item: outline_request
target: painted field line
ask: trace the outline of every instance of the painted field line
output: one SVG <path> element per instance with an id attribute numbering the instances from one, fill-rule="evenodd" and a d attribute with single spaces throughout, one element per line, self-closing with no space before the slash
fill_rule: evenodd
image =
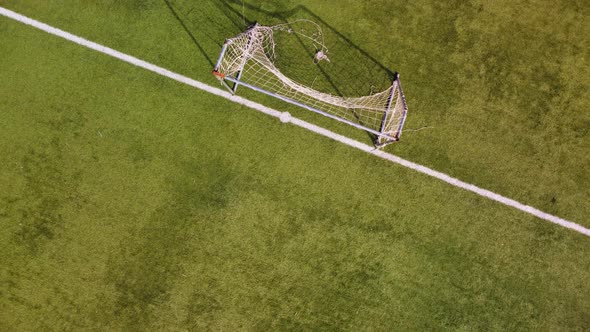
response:
<path id="1" fill-rule="evenodd" d="M 326 129 L 296 118 L 291 118 L 290 122 L 295 125 L 384 159 L 438 179 L 452 185 L 472 192 L 484 197 L 517 209 L 537 217 L 585 235 L 590 237 L 590 230 L 578 224 L 544 212 L 506 197 L 457 179 L 445 174 L 385 152 L 368 145 L 335 133 Z M 196 88 L 227 99 L 241 105 L 246 106 L 274 117 L 279 118 L 282 112 L 270 108 L 263 105 L 238 96 L 232 95 L 225 91 L 192 79 L 139 59 L 85 39 L 19 14 L 13 11 L 0 7 L 0 15 L 7 17 L 83 46 L 161 75 Z"/>

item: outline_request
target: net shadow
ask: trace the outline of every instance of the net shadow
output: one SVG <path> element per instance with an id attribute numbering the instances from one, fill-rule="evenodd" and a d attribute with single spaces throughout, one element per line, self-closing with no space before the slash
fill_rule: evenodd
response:
<path id="1" fill-rule="evenodd" d="M 314 56 L 318 49 L 298 35 L 288 36 L 274 35 L 277 42 L 277 54 L 276 65 L 282 73 L 298 82 L 321 92 L 329 93 L 344 97 L 353 97 L 369 95 L 390 88 L 396 73 L 388 68 L 342 33 L 329 24 L 318 15 L 306 7 L 301 5 L 288 9 L 280 8 L 273 10 L 269 10 L 238 0 L 218 0 L 222 7 L 235 19 L 244 21 L 249 25 L 257 22 L 263 25 L 272 25 L 291 22 L 302 19 L 310 20 L 320 25 L 324 35 L 325 43 L 329 50 L 330 62 L 321 62 L 317 64 L 313 63 Z M 355 112 L 351 111 L 359 123 L 363 124 L 361 118 Z M 374 134 L 367 133 L 372 142 L 377 138 Z M 242 5 L 246 11 L 242 13 Z M 308 59 L 302 61 L 301 57 Z"/>
<path id="2" fill-rule="evenodd" d="M 163 0 L 163 1 L 170 11 L 171 13 L 179 23 L 190 38 L 199 51 L 205 58 L 211 66 L 214 66 L 214 63 L 211 57 L 210 57 L 194 35 L 175 9 L 169 0 Z"/>
<path id="3" fill-rule="evenodd" d="M 297 75 L 297 79 L 306 81 L 301 83 L 312 85 L 318 89 L 328 89 L 324 92 L 334 93 L 341 96 L 359 96 L 381 91 L 389 87 L 395 76 L 395 73 L 358 45 L 305 6 L 300 5 L 290 9 L 270 11 L 245 2 L 243 4 L 246 9 L 246 20 L 250 25 L 256 21 L 264 25 L 270 25 L 291 22 L 300 19 L 308 19 L 319 24 L 322 28 L 325 38 L 325 42 L 329 49 L 330 63 L 321 63 L 316 66 L 316 70 L 311 70 L 315 75 Z M 218 0 L 221 5 L 236 19 L 241 20 L 242 14 L 241 10 L 242 2 L 238 0 Z M 307 57 L 312 60 L 316 50 L 298 36 L 296 36 L 300 46 L 305 48 Z M 304 72 L 310 72 L 309 65 Z M 324 85 L 318 79 L 325 80 Z"/>
<path id="4" fill-rule="evenodd" d="M 277 35 L 277 53 L 276 66 L 283 74 L 304 85 L 319 91 L 345 97 L 363 96 L 382 91 L 390 87 L 394 76 L 393 72 L 348 37 L 323 20 L 319 15 L 302 5 L 289 8 L 279 2 L 254 4 L 237 0 L 163 0 L 167 7 L 207 62 L 213 67 L 224 40 L 245 31 L 247 27 L 257 22 L 263 25 L 273 25 L 291 22 L 301 19 L 306 19 L 314 22 L 321 26 L 329 53 L 330 62 L 314 63 L 314 56 L 317 50 L 313 45 L 296 34 L 287 36 Z M 372 141 L 376 137 L 372 134 L 368 134 Z"/>
<path id="5" fill-rule="evenodd" d="M 205 60 L 213 67 L 225 38 L 235 35 L 245 30 L 245 26 L 241 15 L 236 15 L 233 11 L 229 11 L 225 5 L 216 0 L 205 0 L 201 1 L 189 0 L 161 0 L 174 18 L 182 30 L 190 39 L 203 59 Z"/>

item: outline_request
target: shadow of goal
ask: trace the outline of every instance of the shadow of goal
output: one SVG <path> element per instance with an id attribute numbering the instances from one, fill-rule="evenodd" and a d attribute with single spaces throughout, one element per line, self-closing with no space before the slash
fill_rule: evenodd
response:
<path id="1" fill-rule="evenodd" d="M 407 106 L 398 73 L 394 75 L 391 85 L 383 91 L 363 96 L 345 96 L 329 91 L 320 91 L 309 85 L 300 83 L 296 78 L 289 77 L 277 67 L 277 55 L 285 50 L 292 55 L 290 61 L 307 61 L 314 71 L 321 61 L 329 61 L 329 50 L 324 44 L 321 28 L 316 24 L 307 20 L 298 21 L 270 26 L 255 24 L 242 33 L 226 40 L 214 68 L 213 73 L 230 92 L 235 94 L 239 85 L 276 98 L 373 134 L 375 147 L 380 147 L 398 141 L 400 138 L 407 113 Z M 315 48 L 314 62 L 309 62 L 309 50 L 300 45 Z"/>

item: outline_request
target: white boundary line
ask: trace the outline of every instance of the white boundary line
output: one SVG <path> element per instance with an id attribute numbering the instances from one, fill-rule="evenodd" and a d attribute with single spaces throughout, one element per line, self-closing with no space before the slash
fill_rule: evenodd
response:
<path id="1" fill-rule="evenodd" d="M 484 197 L 517 209 L 537 217 L 585 235 L 590 237 L 590 230 L 578 224 L 541 211 L 533 207 L 523 204 L 511 199 L 462 181 L 445 174 L 379 150 L 375 150 L 373 147 L 296 118 L 291 118 L 290 122 L 298 126 L 384 159 L 433 177 L 457 187 L 470 191 Z M 59 37 L 118 59 L 204 91 L 227 99 L 277 118 L 283 113 L 260 104 L 238 96 L 232 95 L 227 92 L 139 59 L 85 39 L 24 16 L 0 6 L 0 15 L 7 17 Z"/>

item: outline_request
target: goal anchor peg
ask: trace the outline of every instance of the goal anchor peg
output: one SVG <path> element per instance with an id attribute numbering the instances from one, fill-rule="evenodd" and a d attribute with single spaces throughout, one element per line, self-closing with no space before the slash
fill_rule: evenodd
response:
<path id="1" fill-rule="evenodd" d="M 216 69 L 215 68 L 212 72 L 212 73 L 220 82 L 230 93 L 235 94 L 235 92 L 228 84 L 225 79 L 226 77 L 226 75 L 220 72 Z"/>
<path id="2" fill-rule="evenodd" d="M 215 76 L 222 80 L 226 77 L 225 76 L 224 74 L 217 71 L 218 70 L 213 70 L 212 72 L 214 76 Z"/>

